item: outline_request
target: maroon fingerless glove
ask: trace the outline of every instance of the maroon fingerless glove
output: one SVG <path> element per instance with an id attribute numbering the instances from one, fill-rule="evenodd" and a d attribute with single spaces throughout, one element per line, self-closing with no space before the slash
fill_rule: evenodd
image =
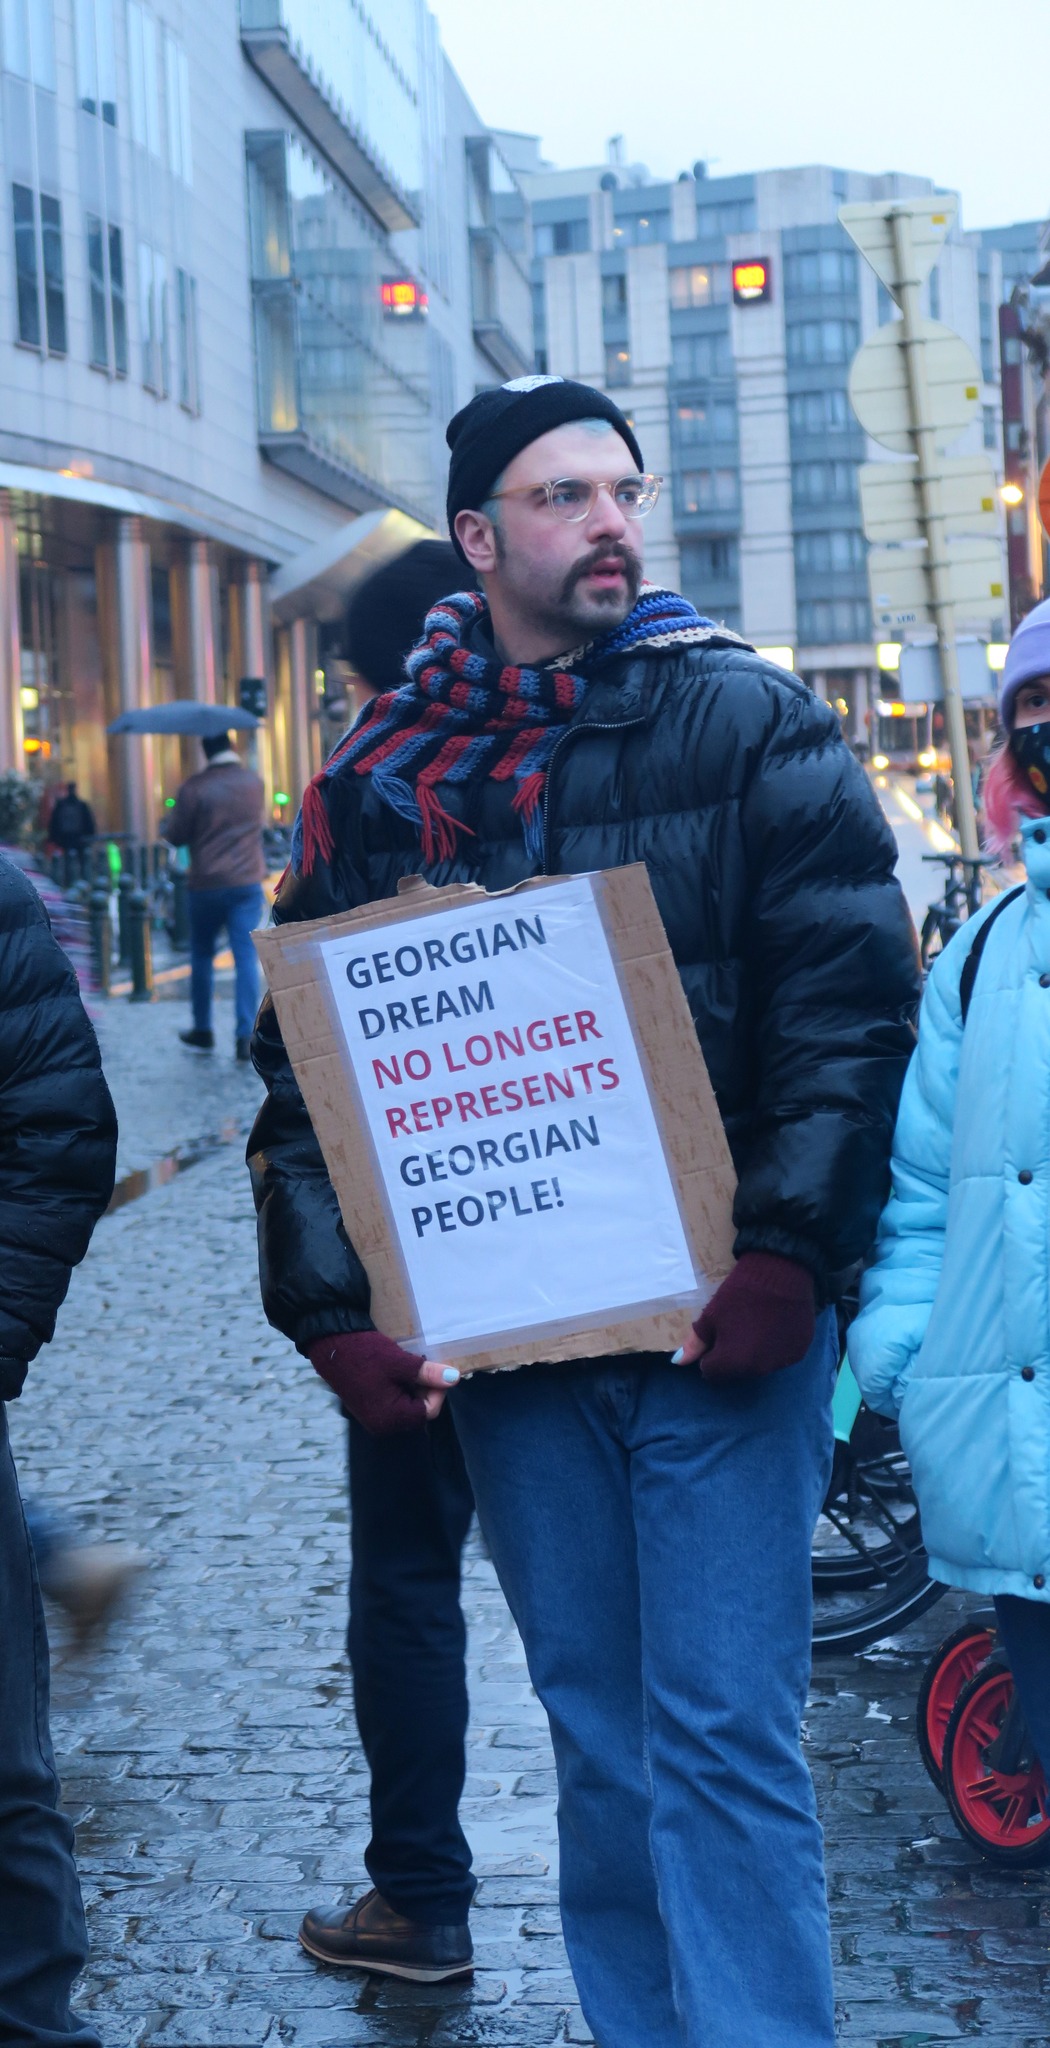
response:
<path id="1" fill-rule="evenodd" d="M 312 1341 L 307 1351 L 314 1369 L 339 1398 L 345 1409 L 371 1434 L 382 1435 L 416 1432 L 426 1427 L 425 1389 L 418 1384 L 418 1375 L 425 1358 L 407 1352 L 375 1330 L 351 1333 L 335 1333 Z"/>
<path id="2" fill-rule="evenodd" d="M 767 1376 L 802 1359 L 814 1339 L 816 1312 L 814 1281 L 810 1272 L 798 1263 L 778 1255 L 745 1251 L 692 1327 L 707 1348 L 698 1363 L 704 1377 L 717 1383 Z"/>

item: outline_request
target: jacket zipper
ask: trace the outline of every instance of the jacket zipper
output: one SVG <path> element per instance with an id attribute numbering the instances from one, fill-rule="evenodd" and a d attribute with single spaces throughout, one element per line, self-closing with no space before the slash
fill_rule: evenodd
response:
<path id="1" fill-rule="evenodd" d="M 559 752 L 568 741 L 587 733 L 611 731 L 623 731 L 645 724 L 647 720 L 644 714 L 628 720 L 584 723 L 570 728 L 560 736 L 551 754 L 544 789 L 542 817 L 542 872 L 545 876 L 551 872 L 549 864 L 549 807 L 553 768 Z"/>

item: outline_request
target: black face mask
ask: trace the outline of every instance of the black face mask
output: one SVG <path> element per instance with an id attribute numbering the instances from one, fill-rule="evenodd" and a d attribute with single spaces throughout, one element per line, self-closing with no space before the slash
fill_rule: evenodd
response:
<path id="1" fill-rule="evenodd" d="M 1050 795 L 1050 721 L 1016 729 L 1010 733 L 1009 747 L 1013 757 L 1040 798 L 1047 799 Z"/>

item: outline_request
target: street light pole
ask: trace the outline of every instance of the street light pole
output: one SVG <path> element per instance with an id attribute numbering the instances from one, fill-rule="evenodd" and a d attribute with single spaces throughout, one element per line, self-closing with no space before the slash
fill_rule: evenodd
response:
<path id="1" fill-rule="evenodd" d="M 979 847 L 955 633 L 955 622 L 938 459 L 928 405 L 925 351 L 921 331 L 920 282 L 913 259 L 911 218 L 906 210 L 894 210 L 891 216 L 898 281 L 897 299 L 901 309 L 913 439 L 918 462 L 918 479 L 927 544 L 927 574 L 939 648 L 945 714 L 952 764 L 955 815 L 962 855 L 976 859 Z"/>

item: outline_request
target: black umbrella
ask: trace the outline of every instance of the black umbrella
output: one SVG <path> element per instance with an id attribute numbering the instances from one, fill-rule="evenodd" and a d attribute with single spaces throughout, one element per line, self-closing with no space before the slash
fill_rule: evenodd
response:
<path id="1" fill-rule="evenodd" d="M 238 707 L 211 704 L 190 700 L 177 700 L 162 705 L 123 712 L 106 728 L 109 734 L 125 734 L 189 735 L 204 738 L 216 737 L 233 729 L 256 729 L 264 722 L 253 714 Z"/>

